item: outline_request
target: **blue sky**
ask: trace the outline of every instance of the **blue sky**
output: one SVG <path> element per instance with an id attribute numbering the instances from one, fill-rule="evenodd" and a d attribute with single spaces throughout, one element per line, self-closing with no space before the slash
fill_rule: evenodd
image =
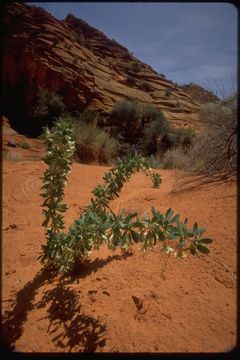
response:
<path id="1" fill-rule="evenodd" d="M 32 3 L 27 1 L 27 4 L 42 7 L 58 19 L 64 19 L 69 12 L 84 20 L 92 26 L 103 32 L 110 38 L 114 38 L 142 61 L 152 66 L 158 73 L 162 73 L 169 79 L 180 84 L 192 82 L 197 83 L 215 92 L 220 96 L 230 94 L 236 87 L 237 57 L 237 9 L 229 3 L 153 3 L 145 2 L 128 3 L 80 2 L 74 3 L 68 2 Z"/>

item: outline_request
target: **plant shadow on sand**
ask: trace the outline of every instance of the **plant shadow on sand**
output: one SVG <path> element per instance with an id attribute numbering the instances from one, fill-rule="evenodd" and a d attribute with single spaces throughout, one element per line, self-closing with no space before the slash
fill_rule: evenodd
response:
<path id="1" fill-rule="evenodd" d="M 104 336 L 107 327 L 98 320 L 81 312 L 80 296 L 79 292 L 65 286 L 79 279 L 87 276 L 115 260 L 124 260 L 133 254 L 127 251 L 125 254 L 108 256 L 106 259 L 85 260 L 70 276 L 59 276 L 49 268 L 44 268 L 36 274 L 34 278 L 23 287 L 17 294 L 10 309 L 3 315 L 2 328 L 2 332 L 3 346 L 7 352 L 18 351 L 15 347 L 15 343 L 22 335 L 24 331 L 24 324 L 26 321 L 29 313 L 35 309 L 39 309 L 47 307 L 47 316 L 38 320 L 49 319 L 49 325 L 47 329 L 47 334 L 55 336 L 51 339 L 59 349 L 71 352 L 74 347 L 83 352 L 93 352 L 104 347 L 106 340 Z M 45 287 L 42 291 L 43 295 L 39 302 L 34 301 L 39 289 Z M 50 290 L 44 290 L 49 286 Z"/>
<path id="2" fill-rule="evenodd" d="M 26 321 L 29 313 L 35 309 L 39 309 L 47 307 L 46 317 L 38 320 L 49 319 L 49 325 L 47 329 L 47 334 L 55 336 L 51 339 L 59 349 L 71 352 L 72 348 L 77 348 L 77 351 L 86 352 L 93 352 L 104 347 L 106 340 L 104 336 L 107 327 L 98 320 L 81 312 L 80 296 L 79 292 L 69 288 L 65 285 L 73 283 L 76 279 L 85 277 L 96 271 L 104 266 L 108 263 L 115 260 L 123 260 L 132 255 L 131 253 L 124 253 L 126 254 L 109 256 L 105 259 L 98 258 L 93 261 L 88 260 L 76 271 L 66 278 L 65 276 L 60 277 L 48 268 L 44 268 L 36 274 L 34 278 L 18 291 L 11 307 L 3 316 L 2 325 L 2 334 L 3 346 L 6 352 L 18 351 L 15 347 L 15 343 L 22 335 L 24 331 L 24 324 Z M 34 301 L 39 289 L 44 287 L 43 296 L 39 302 Z M 49 286 L 50 290 L 44 290 Z"/>
<path id="3" fill-rule="evenodd" d="M 175 193 L 186 192 L 198 189 L 198 190 L 203 188 L 206 186 L 210 187 L 210 186 L 214 187 L 215 185 L 220 183 L 235 182 L 236 178 L 234 177 L 236 176 L 235 172 L 230 172 L 228 173 L 224 173 L 209 175 L 196 175 L 192 177 L 188 175 L 181 175 L 177 180 L 175 185 L 171 192 L 172 194 Z"/>

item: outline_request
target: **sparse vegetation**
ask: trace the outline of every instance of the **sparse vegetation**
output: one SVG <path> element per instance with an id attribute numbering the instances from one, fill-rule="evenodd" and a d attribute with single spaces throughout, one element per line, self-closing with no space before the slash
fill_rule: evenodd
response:
<path id="1" fill-rule="evenodd" d="M 131 70 L 136 73 L 140 72 L 141 71 L 141 67 L 140 63 L 136 62 L 135 62 L 131 64 Z"/>
<path id="2" fill-rule="evenodd" d="M 204 133 L 193 134 L 186 132 L 186 130 L 179 130 L 180 134 L 180 143 L 183 145 L 181 149 L 174 149 L 170 150 L 163 156 L 162 160 L 165 167 L 182 169 L 194 174 L 205 175 L 211 175 L 219 172 L 226 171 L 230 172 L 236 170 L 237 166 L 237 142 L 236 135 L 237 137 L 236 97 L 233 97 L 224 103 L 213 103 L 203 104 L 200 109 L 200 119 L 205 126 Z"/>
<path id="3" fill-rule="evenodd" d="M 166 89 L 165 94 L 166 97 L 170 97 L 172 93 L 171 89 L 167 88 L 169 89 Z"/>
<path id="4" fill-rule="evenodd" d="M 28 143 L 24 142 L 22 143 L 20 143 L 19 146 L 24 149 L 29 149 L 30 147 L 30 145 Z"/>
<path id="5" fill-rule="evenodd" d="M 126 82 L 130 85 L 136 85 L 136 79 L 132 76 L 131 75 L 127 75 Z"/>
<path id="6" fill-rule="evenodd" d="M 85 163 L 94 163 L 106 164 L 111 163 L 116 155 L 120 145 L 118 141 L 113 137 L 105 130 L 100 128 L 98 125 L 99 116 L 93 111 L 89 110 L 80 115 L 79 120 L 75 120 L 74 133 L 74 137 L 76 144 L 76 155 L 79 161 Z"/>
<path id="7" fill-rule="evenodd" d="M 196 222 L 191 230 L 187 228 L 187 218 L 181 223 L 179 214 L 174 214 L 173 209 L 168 209 L 166 213 L 162 214 L 152 207 L 152 218 L 140 217 L 137 212 L 127 214 L 123 209 L 119 214 L 115 214 L 110 207 L 110 201 L 118 197 L 123 185 L 135 171 L 143 171 L 147 176 L 151 176 L 154 187 L 159 187 L 161 180 L 159 174 L 152 173 L 147 160 L 138 156 L 128 157 L 122 160 L 103 177 L 105 184 L 96 186 L 92 192 L 94 196 L 85 212 L 81 214 L 79 219 L 74 222 L 66 233 L 62 232 L 64 228 L 64 219 L 63 214 L 67 208 L 66 204 L 63 204 L 64 186 L 67 180 L 74 151 L 73 133 L 71 124 L 61 119 L 51 131 L 46 130 L 46 141 L 48 152 L 44 159 L 48 167 L 43 176 L 43 213 L 45 218 L 43 225 L 46 229 L 47 244 L 43 246 L 43 252 L 40 258 L 43 263 L 53 266 L 61 272 L 66 273 L 72 270 L 86 257 L 90 254 L 92 249 L 98 249 L 103 243 L 107 244 L 109 249 L 115 250 L 118 245 L 122 251 L 126 251 L 135 243 L 142 243 L 142 251 L 146 251 L 156 246 L 159 241 L 162 246 L 162 250 L 168 255 L 173 252 L 176 257 L 186 258 L 188 252 L 195 256 L 197 251 L 204 253 L 210 252 L 206 244 L 212 243 L 212 239 L 201 237 L 204 231 Z"/>
<path id="8" fill-rule="evenodd" d="M 35 106 L 34 106 L 32 111 L 34 120 L 38 122 L 43 125 L 42 126 L 47 124 L 51 126 L 54 120 L 63 114 L 66 110 L 66 108 L 61 97 L 52 90 L 47 89 L 40 87 L 38 92 L 37 94 Z"/>
<path id="9" fill-rule="evenodd" d="M 140 89 L 146 92 L 148 92 L 152 91 L 152 89 L 150 85 L 148 84 L 150 83 L 145 82 L 141 82 L 140 85 Z"/>

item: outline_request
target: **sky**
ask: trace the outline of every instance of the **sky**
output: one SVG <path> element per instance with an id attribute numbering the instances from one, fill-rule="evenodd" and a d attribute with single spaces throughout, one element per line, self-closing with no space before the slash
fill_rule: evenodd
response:
<path id="1" fill-rule="evenodd" d="M 152 66 L 157 72 L 165 75 L 167 79 L 179 84 L 183 84 L 192 82 L 200 85 L 216 93 L 219 97 L 228 96 L 237 88 L 237 33 L 238 19 L 237 10 L 231 3 L 189 3 L 137 2 L 133 3 L 125 2 L 95 2 L 59 2 L 35 2 L 26 4 L 42 7 L 58 19 L 64 19 L 68 12 L 84 20 L 90 25 L 105 33 L 110 39 L 114 38 L 136 56 L 140 60 Z"/>

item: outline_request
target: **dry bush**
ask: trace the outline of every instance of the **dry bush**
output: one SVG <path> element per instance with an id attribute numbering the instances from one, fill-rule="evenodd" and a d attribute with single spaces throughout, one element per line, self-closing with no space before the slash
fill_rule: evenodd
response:
<path id="1" fill-rule="evenodd" d="M 205 141 L 203 141 L 204 137 L 202 135 L 201 151 L 205 156 L 204 169 L 201 171 L 209 174 L 221 171 L 228 171 L 235 170 L 237 166 L 237 94 L 219 103 L 209 103 L 201 106 L 199 116 L 201 121 L 205 126 Z"/>
<path id="2" fill-rule="evenodd" d="M 166 151 L 162 157 L 161 160 L 162 163 L 164 168 L 167 169 L 175 169 L 186 170 L 189 166 L 189 155 L 180 147 L 176 147 L 178 148 L 173 148 Z"/>
<path id="3" fill-rule="evenodd" d="M 205 128 L 203 133 L 197 135 L 193 138 L 192 143 L 188 150 L 181 147 L 170 149 L 162 156 L 162 162 L 165 168 L 173 168 L 186 171 L 192 174 L 203 175 L 213 175 L 219 172 L 231 172 L 237 169 L 237 141 L 236 137 L 237 133 L 237 118 L 236 114 L 237 108 L 236 101 L 238 96 L 234 96 L 220 103 L 209 103 L 201 105 L 199 116 L 201 121 Z"/>
<path id="4" fill-rule="evenodd" d="M 86 123 L 82 122 L 75 122 L 74 133 L 76 145 L 76 155 L 79 161 L 83 163 L 95 163 L 106 164 L 110 163 L 118 151 L 119 145 L 118 141 L 114 138 L 109 135 L 104 129 L 100 129 L 97 125 L 97 119 L 94 119 L 93 122 Z"/>

